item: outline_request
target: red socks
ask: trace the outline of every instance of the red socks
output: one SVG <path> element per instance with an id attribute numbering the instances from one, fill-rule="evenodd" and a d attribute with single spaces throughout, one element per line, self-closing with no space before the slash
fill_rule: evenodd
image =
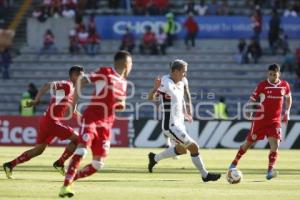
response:
<path id="1" fill-rule="evenodd" d="M 268 171 L 272 171 L 273 170 L 273 166 L 274 166 L 278 156 L 278 152 L 276 151 L 274 152 L 270 151 L 269 156 L 269 160 Z"/>
<path id="2" fill-rule="evenodd" d="M 10 163 L 12 167 L 13 168 L 19 164 L 23 163 L 31 159 L 31 157 L 26 153 L 28 152 L 25 152 L 23 153 L 15 159 L 10 162 Z"/>
<path id="3" fill-rule="evenodd" d="M 90 164 L 84 167 L 84 168 L 77 172 L 76 176 L 74 177 L 74 181 L 78 179 L 83 178 L 89 176 L 93 174 L 97 171 L 92 165 L 93 164 Z"/>
<path id="4" fill-rule="evenodd" d="M 80 162 L 82 158 L 82 156 L 81 155 L 77 155 L 75 154 L 72 158 L 69 165 L 65 178 L 64 182 L 64 186 L 67 186 L 71 184 L 72 183 L 78 168 L 79 168 Z"/>
<path id="5" fill-rule="evenodd" d="M 66 149 L 65 150 L 59 159 L 57 160 L 58 164 L 63 165 L 66 160 L 73 155 L 74 151 L 70 151 Z"/>
<path id="6" fill-rule="evenodd" d="M 235 167 L 238 163 L 240 159 L 245 153 L 247 151 L 244 151 L 240 146 L 240 148 L 235 158 L 232 163 L 232 165 L 235 165 Z"/>

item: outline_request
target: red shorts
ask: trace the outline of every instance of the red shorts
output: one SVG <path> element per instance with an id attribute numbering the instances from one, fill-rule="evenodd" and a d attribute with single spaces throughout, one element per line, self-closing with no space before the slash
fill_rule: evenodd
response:
<path id="1" fill-rule="evenodd" d="M 111 133 L 112 123 L 97 122 L 93 122 L 86 124 L 85 124 L 83 119 L 83 123 L 81 128 L 79 140 L 79 144 L 83 144 L 87 147 L 90 147 L 92 151 L 93 156 L 96 156 L 105 157 L 108 155 L 110 147 L 110 141 Z"/>
<path id="2" fill-rule="evenodd" d="M 247 141 L 248 141 L 252 143 L 258 140 L 262 140 L 266 137 L 265 136 L 269 137 L 273 137 L 278 139 L 281 140 L 281 123 L 279 122 L 275 122 L 270 124 L 266 124 L 258 121 L 253 121 L 251 127 L 249 134 L 248 132 Z"/>
<path id="3" fill-rule="evenodd" d="M 74 132 L 73 128 L 69 127 L 70 126 L 65 125 L 59 121 L 49 120 L 48 120 L 44 117 L 43 117 L 40 122 L 39 127 L 39 132 L 37 136 L 37 144 L 45 143 L 49 144 L 55 137 L 57 137 L 61 140 L 64 140 L 68 138 L 72 135 L 74 134 Z"/>

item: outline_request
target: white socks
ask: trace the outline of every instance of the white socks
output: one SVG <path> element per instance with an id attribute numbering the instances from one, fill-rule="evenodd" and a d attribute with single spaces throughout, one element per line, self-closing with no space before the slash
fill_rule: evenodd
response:
<path id="1" fill-rule="evenodd" d="M 154 159 L 157 163 L 158 162 L 163 159 L 169 158 L 177 155 L 175 152 L 175 148 L 173 147 L 171 147 L 164 150 L 164 151 L 160 153 L 155 155 Z"/>
<path id="2" fill-rule="evenodd" d="M 207 178 L 206 177 L 208 173 L 208 172 L 205 168 L 204 164 L 199 154 L 197 155 L 191 155 L 191 157 L 192 161 L 195 166 L 199 171 L 201 174 L 203 178 Z"/>

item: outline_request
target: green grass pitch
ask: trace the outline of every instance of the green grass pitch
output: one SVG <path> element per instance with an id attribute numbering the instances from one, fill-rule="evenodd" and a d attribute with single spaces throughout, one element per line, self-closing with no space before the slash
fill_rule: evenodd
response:
<path id="1" fill-rule="evenodd" d="M 181 156 L 178 160 L 171 159 L 163 160 L 156 166 L 153 174 L 147 173 L 147 155 L 150 151 L 158 152 L 163 149 L 123 148 L 112 148 L 109 156 L 106 161 L 104 169 L 90 177 L 81 180 L 75 183 L 73 187 L 76 193 L 73 199 L 81 199 L 120 200 L 184 200 L 197 200 L 201 199 L 210 200 L 248 200 L 281 200 L 300 199 L 300 150 L 281 150 L 279 158 L 276 167 L 280 174 L 277 178 L 270 181 L 265 180 L 265 175 L 267 163 L 268 150 L 250 150 L 242 159 L 238 168 L 243 172 L 243 179 L 241 183 L 236 185 L 231 185 L 226 182 L 226 172 L 230 162 L 236 154 L 236 150 L 199 150 L 205 162 L 206 166 L 210 171 L 221 172 L 222 176 L 221 180 L 217 182 L 204 183 L 200 180 L 200 176 L 194 167 L 188 155 Z M 16 167 L 14 172 L 15 180 L 7 180 L 2 169 L 0 173 L 0 200 L 15 199 L 58 199 L 58 192 L 63 182 L 63 177 L 52 169 L 52 164 L 62 152 L 64 148 L 59 148 L 49 147 L 42 155 Z M 29 147 L 0 147 L 0 163 L 10 160 L 21 153 Z M 82 164 L 83 166 L 91 161 L 90 152 Z"/>

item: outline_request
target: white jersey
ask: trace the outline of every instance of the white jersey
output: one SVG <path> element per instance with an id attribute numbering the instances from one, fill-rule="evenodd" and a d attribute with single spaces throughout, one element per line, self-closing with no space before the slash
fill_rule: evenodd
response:
<path id="1" fill-rule="evenodd" d="M 162 129 L 165 130 L 169 130 L 170 126 L 173 125 L 180 127 L 184 126 L 184 105 L 185 107 L 184 100 L 184 87 L 188 87 L 188 82 L 186 78 L 184 76 L 183 80 L 175 84 L 173 80 L 171 79 L 170 75 L 164 75 L 161 79 L 161 85 L 158 90 L 161 95 L 162 102 L 163 106 L 163 112 Z"/>

